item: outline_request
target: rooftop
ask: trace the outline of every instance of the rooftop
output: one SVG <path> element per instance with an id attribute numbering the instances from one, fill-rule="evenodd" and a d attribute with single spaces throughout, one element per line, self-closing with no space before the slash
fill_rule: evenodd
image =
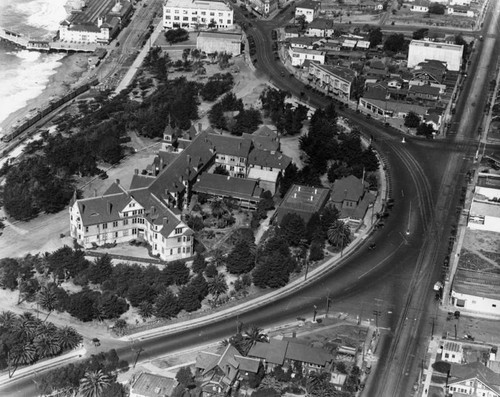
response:
<path id="1" fill-rule="evenodd" d="M 231 11 L 231 8 L 221 1 L 205 0 L 167 0 L 163 3 L 165 7 L 183 8 L 192 9 L 194 8 L 199 9 L 206 9 L 222 11 Z"/>
<path id="2" fill-rule="evenodd" d="M 293 185 L 287 193 L 277 211 L 278 221 L 281 221 L 281 217 L 288 213 L 297 213 L 303 217 L 306 223 L 312 214 L 321 210 L 328 199 L 330 193 L 329 189 L 312 187 L 300 185 Z"/>
<path id="3" fill-rule="evenodd" d="M 473 200 L 470 209 L 470 214 L 473 215 L 487 216 L 491 217 L 500 218 L 500 203 L 496 202 L 488 201 L 481 201 Z"/>
<path id="4" fill-rule="evenodd" d="M 257 149 L 253 149 L 249 156 L 248 163 L 251 165 L 274 168 L 276 169 L 285 170 L 289 166 L 291 162 L 291 158 L 281 153 L 273 153 L 269 151 L 265 150 Z"/>
<path id="5" fill-rule="evenodd" d="M 296 6 L 296 8 L 309 9 L 315 9 L 320 8 L 321 4 L 321 2 L 317 1 L 307 0 Z"/>
<path id="6" fill-rule="evenodd" d="M 463 51 L 463 45 L 458 45 L 439 42 L 435 42 L 420 40 L 412 40 L 410 43 L 410 49 L 413 45 L 413 47 L 431 47 L 441 49 L 454 51 L 461 52 Z"/>
<path id="7" fill-rule="evenodd" d="M 115 6 L 115 0 L 85 0 L 85 7 L 79 12 L 71 13 L 67 20 L 74 24 L 84 24 L 89 23 L 96 24 L 99 17 L 107 16 L 108 14 L 115 15 L 112 11 Z M 119 14 L 122 14 L 130 12 L 132 6 L 130 2 L 123 0 L 120 2 L 122 6 L 120 10 Z"/>
<path id="8" fill-rule="evenodd" d="M 233 41 L 237 40 L 240 41 L 242 36 L 242 34 L 241 33 L 233 32 L 203 32 L 203 31 L 198 34 L 198 37 L 207 38 L 219 39 Z"/>
<path id="9" fill-rule="evenodd" d="M 450 384 L 462 381 L 476 378 L 483 383 L 495 390 L 497 393 L 500 392 L 500 375 L 494 372 L 490 369 L 480 362 L 474 362 L 465 365 L 451 364 L 450 375 L 451 380 Z"/>
<path id="10" fill-rule="evenodd" d="M 478 186 L 483 187 L 500 189 L 500 176 L 496 175 L 488 174 L 481 173 L 478 177 L 477 187 Z"/>
<path id="11" fill-rule="evenodd" d="M 229 155 L 239 157 L 247 157 L 250 151 L 252 145 L 251 140 L 239 137 L 223 135 L 215 134 L 208 134 L 207 137 L 208 140 L 219 155 Z"/>
<path id="12" fill-rule="evenodd" d="M 173 379 L 153 374 L 142 372 L 135 382 L 132 387 L 132 391 L 136 394 L 147 397 L 154 397 L 169 396 L 173 391 L 177 383 L 177 381 Z"/>
<path id="13" fill-rule="evenodd" d="M 493 299 L 500 299 L 500 274 L 481 271 L 470 270 L 459 268 L 454 279 L 452 288 L 455 292 Z"/>
<path id="14" fill-rule="evenodd" d="M 352 70 L 348 68 L 340 66 L 326 65 L 321 65 L 315 62 L 310 64 L 315 68 L 322 70 L 339 78 L 345 81 L 345 82 L 352 83 L 356 77 L 356 73 Z"/>
<path id="15" fill-rule="evenodd" d="M 240 199 L 254 201 L 259 199 L 262 192 L 262 190 L 258 185 L 257 181 L 244 178 L 238 178 L 216 174 L 205 173 L 200 175 L 193 188 L 193 191 L 220 196 L 229 196 Z"/>

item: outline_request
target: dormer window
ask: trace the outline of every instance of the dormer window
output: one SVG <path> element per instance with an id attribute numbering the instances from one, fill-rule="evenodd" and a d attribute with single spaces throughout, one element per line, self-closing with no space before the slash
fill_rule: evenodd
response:
<path id="1" fill-rule="evenodd" d="M 183 229 L 181 226 L 180 228 L 176 228 L 175 230 L 175 234 L 181 234 L 183 230 Z"/>

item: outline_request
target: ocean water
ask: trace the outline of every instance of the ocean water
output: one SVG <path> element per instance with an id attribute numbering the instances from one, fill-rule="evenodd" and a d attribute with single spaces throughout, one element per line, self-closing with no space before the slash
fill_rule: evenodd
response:
<path id="1" fill-rule="evenodd" d="M 0 43 L 0 123 L 6 119 L 10 114 L 26 106 L 29 100 L 40 95 L 47 86 L 50 76 L 54 74 L 56 69 L 60 64 L 64 54 L 49 54 L 16 49 L 6 43 Z M 0 27 L 35 38 L 51 39 L 57 32 L 59 23 L 67 16 L 64 7 L 66 0 L 0 0 Z"/>

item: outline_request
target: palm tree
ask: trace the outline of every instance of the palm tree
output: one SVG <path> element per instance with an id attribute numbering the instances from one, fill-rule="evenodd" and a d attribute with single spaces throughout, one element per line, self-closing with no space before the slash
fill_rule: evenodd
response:
<path id="1" fill-rule="evenodd" d="M 154 306 L 151 302 L 147 301 L 142 301 L 144 302 L 141 302 L 138 309 L 139 313 L 140 316 L 145 319 L 148 318 L 152 317 L 154 313 Z"/>
<path id="2" fill-rule="evenodd" d="M 34 363 L 36 360 L 36 349 L 34 345 L 30 343 L 20 343 L 13 348 L 8 354 L 9 370 L 9 377 L 11 378 L 15 372 L 19 365 L 28 365 Z M 12 365 L 14 370 L 11 371 Z"/>
<path id="3" fill-rule="evenodd" d="M 214 297 L 214 304 L 213 302 L 214 308 L 216 305 L 220 295 L 226 292 L 227 292 L 228 287 L 226 282 L 225 277 L 223 274 L 217 274 L 215 277 L 208 282 L 208 290 L 210 294 Z"/>
<path id="4" fill-rule="evenodd" d="M 224 202 L 220 199 L 215 199 L 211 201 L 210 206 L 212 213 L 212 215 L 216 217 L 218 219 L 222 217 L 226 211 L 226 207 Z"/>
<path id="5" fill-rule="evenodd" d="M 225 259 L 223 250 L 221 248 L 217 248 L 212 252 L 212 256 L 211 263 L 212 263 L 217 267 L 221 266 L 225 263 L 224 262 Z"/>
<path id="6" fill-rule="evenodd" d="M 73 328 L 69 326 L 64 326 L 66 327 L 61 328 L 57 331 L 56 336 L 58 342 L 62 350 L 70 350 L 76 348 L 80 344 L 82 340 L 82 336 Z"/>
<path id="7" fill-rule="evenodd" d="M 101 397 L 105 395 L 104 393 L 107 387 L 110 385 L 111 381 L 108 375 L 104 374 L 101 369 L 100 371 L 90 371 L 86 372 L 84 377 L 80 381 L 79 396 L 84 397 Z"/>
<path id="8" fill-rule="evenodd" d="M 251 325 L 244 333 L 243 337 L 244 341 L 244 346 L 245 356 L 249 352 L 252 347 L 258 342 L 268 342 L 268 338 L 267 334 L 263 333 L 261 328 L 254 325 Z"/>
<path id="9" fill-rule="evenodd" d="M 343 221 L 338 220 L 334 222 L 329 228 L 327 232 L 327 236 L 330 243 L 341 250 L 341 256 L 343 250 L 350 242 L 352 237 L 350 229 Z"/>
<path id="10" fill-rule="evenodd" d="M 37 354 L 39 358 L 44 358 L 54 356 L 58 354 L 62 350 L 58 340 L 54 334 L 50 335 L 45 334 L 39 336 L 34 339 L 34 343 Z"/>
<path id="11" fill-rule="evenodd" d="M 17 319 L 17 315 L 14 313 L 10 311 L 2 311 L 0 314 L 0 327 L 8 329 L 10 328 L 16 323 Z"/>
<path id="12" fill-rule="evenodd" d="M 40 321 L 35 318 L 32 313 L 26 312 L 19 316 L 15 325 L 14 325 L 17 336 L 21 339 L 25 341 L 31 341 L 36 334 L 36 330 L 40 322 Z"/>

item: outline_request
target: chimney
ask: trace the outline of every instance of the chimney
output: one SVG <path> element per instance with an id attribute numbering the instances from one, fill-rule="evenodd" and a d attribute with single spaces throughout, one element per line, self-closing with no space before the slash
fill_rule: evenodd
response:
<path id="1" fill-rule="evenodd" d="M 100 28 L 103 23 L 103 19 L 102 16 L 100 17 L 98 17 L 97 22 L 97 27 Z"/>
<path id="2" fill-rule="evenodd" d="M 107 206 L 108 214 L 111 214 L 113 208 L 113 204 L 111 202 L 107 202 Z"/>
<path id="3" fill-rule="evenodd" d="M 116 179 L 115 181 L 117 185 L 120 185 L 120 179 Z"/>
<path id="4" fill-rule="evenodd" d="M 187 159 L 187 164 L 190 165 L 191 163 L 191 157 L 188 153 L 186 157 Z"/>
<path id="5" fill-rule="evenodd" d="M 317 189 L 315 189 L 314 192 L 315 196 L 317 193 Z"/>
<path id="6" fill-rule="evenodd" d="M 163 223 L 162 221 L 164 227 L 165 226 L 168 224 L 168 218 L 167 217 L 163 217 Z"/>
<path id="7" fill-rule="evenodd" d="M 314 196 L 311 195 L 310 200 L 313 201 L 314 197 Z"/>
<path id="8" fill-rule="evenodd" d="M 301 189 L 301 186 L 298 186 L 298 190 L 300 193 Z"/>
<path id="9" fill-rule="evenodd" d="M 230 176 L 228 174 L 227 178 L 228 182 L 230 180 Z"/>
<path id="10" fill-rule="evenodd" d="M 134 174 L 137 175 L 139 174 L 139 169 L 135 168 L 137 169 L 134 169 Z"/>
<path id="11" fill-rule="evenodd" d="M 297 194 L 295 192 L 293 198 L 297 198 Z"/>

